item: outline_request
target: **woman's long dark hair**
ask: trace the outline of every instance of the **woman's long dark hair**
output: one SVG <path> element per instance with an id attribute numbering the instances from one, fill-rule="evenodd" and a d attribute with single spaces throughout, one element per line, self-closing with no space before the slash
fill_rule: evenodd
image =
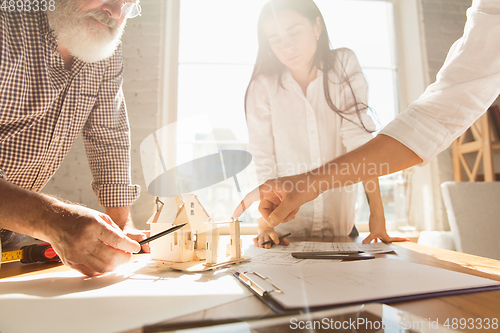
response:
<path id="1" fill-rule="evenodd" d="M 276 77 L 278 81 L 279 86 L 283 88 L 282 81 L 282 74 L 286 68 L 276 56 L 272 50 L 263 28 L 265 22 L 269 17 L 274 16 L 279 12 L 287 10 L 295 11 L 315 24 L 318 17 L 320 17 L 321 33 L 317 41 L 317 48 L 311 70 L 315 67 L 323 71 L 323 81 L 324 93 L 328 106 L 342 118 L 348 121 L 352 121 L 344 116 L 350 113 L 346 110 L 340 110 L 332 101 L 330 94 L 329 86 L 330 82 L 328 72 L 333 71 L 341 79 L 341 83 L 346 82 L 354 99 L 355 112 L 363 129 L 371 133 L 373 131 L 366 128 L 361 117 L 361 111 L 369 108 L 365 103 L 358 102 L 344 67 L 342 74 L 334 66 L 337 59 L 337 53 L 331 47 L 329 38 L 323 16 L 313 0 L 271 0 L 262 7 L 258 22 L 258 37 L 259 49 L 253 72 L 245 95 L 245 114 L 246 108 L 248 91 L 251 83 L 261 75 L 268 77 Z"/>

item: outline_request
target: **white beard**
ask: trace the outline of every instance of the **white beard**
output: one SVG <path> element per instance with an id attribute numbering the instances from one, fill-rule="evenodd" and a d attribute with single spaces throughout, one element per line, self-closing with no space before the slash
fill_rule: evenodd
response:
<path id="1" fill-rule="evenodd" d="M 79 0 L 58 0 L 56 3 L 56 11 L 46 11 L 50 28 L 54 30 L 59 44 L 65 47 L 71 55 L 78 58 L 87 63 L 91 63 L 106 59 L 113 55 L 119 44 L 125 25 L 125 20 L 119 27 L 116 21 L 105 13 L 98 10 L 83 13 L 78 4 Z M 96 20 L 108 26 L 107 29 L 101 26 Z"/>

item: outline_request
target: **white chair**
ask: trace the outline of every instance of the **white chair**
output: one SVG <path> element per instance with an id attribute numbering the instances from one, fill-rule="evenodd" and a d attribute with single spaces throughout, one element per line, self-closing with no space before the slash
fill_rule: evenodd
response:
<path id="1" fill-rule="evenodd" d="M 445 249 L 456 251 L 455 242 L 451 231 L 421 231 L 417 243 L 421 245 L 440 248 Z"/>
<path id="2" fill-rule="evenodd" d="M 444 182 L 441 186 L 444 201 L 446 208 L 450 226 L 457 251 L 490 258 L 500 260 L 500 182 Z"/>

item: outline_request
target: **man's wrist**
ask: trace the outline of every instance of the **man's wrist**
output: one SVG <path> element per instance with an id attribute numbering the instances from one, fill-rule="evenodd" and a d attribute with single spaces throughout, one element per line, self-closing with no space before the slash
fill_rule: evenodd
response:
<path id="1" fill-rule="evenodd" d="M 274 232 L 274 228 L 270 227 L 262 227 L 258 226 L 257 228 L 257 232 L 259 233 L 268 232 Z"/>
<path id="2" fill-rule="evenodd" d="M 126 207 L 105 207 L 105 211 L 106 213 L 121 230 L 130 229 L 135 229 L 130 214 L 130 210 L 128 206 L 124 206 Z"/>
<path id="3" fill-rule="evenodd" d="M 317 169 L 310 171 L 305 174 L 306 179 L 307 179 L 306 183 L 308 184 L 308 188 L 313 190 L 316 197 L 325 192 L 333 188 L 334 176 L 329 173 L 324 167 L 322 167 Z"/>
<path id="4" fill-rule="evenodd" d="M 61 237 L 61 230 L 57 227 L 57 223 L 63 216 L 70 214 L 69 210 L 65 209 L 67 204 L 52 197 L 44 195 L 41 195 L 42 199 L 40 203 L 42 204 L 39 218 L 36 223 L 32 224 L 39 227 L 35 230 L 33 236 L 50 242 L 58 242 Z"/>

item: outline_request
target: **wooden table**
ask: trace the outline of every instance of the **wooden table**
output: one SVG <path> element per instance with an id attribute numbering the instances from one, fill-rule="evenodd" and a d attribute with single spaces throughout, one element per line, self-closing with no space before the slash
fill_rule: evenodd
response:
<path id="1" fill-rule="evenodd" d="M 441 325 L 448 319 L 459 318 L 488 319 L 498 318 L 500 322 L 500 290 L 431 298 L 390 304 L 394 307 L 433 321 L 437 319 Z M 377 257 L 390 257 L 400 260 L 438 267 L 500 281 L 500 261 L 480 257 L 452 251 L 423 246 L 413 243 L 398 243 L 389 245 L 395 249 L 397 254 L 376 254 Z M 253 295 L 244 299 L 196 313 L 170 320 L 162 324 L 171 324 L 196 321 L 233 319 L 268 316 L 274 313 Z M 19 263 L 2 264 L 0 272 L 0 277 L 7 277 L 45 273 L 57 270 L 67 270 L 66 267 L 53 264 L 43 264 L 23 265 Z M 335 238 L 321 239 L 293 238 L 290 241 L 362 242 L 362 238 L 334 237 Z M 242 236 L 244 244 L 252 241 L 250 236 Z M 464 329 L 465 332 L 477 332 L 479 329 Z M 142 332 L 142 328 L 130 332 Z"/>
<path id="2" fill-rule="evenodd" d="M 447 319 L 473 318 L 473 319 L 500 318 L 500 290 L 431 298 L 390 304 L 394 307 L 433 321 L 437 318 L 442 325 Z M 438 267 L 500 281 L 500 261 L 457 252 L 424 246 L 409 242 L 391 244 L 397 254 L 376 254 L 375 257 L 390 257 L 400 260 Z M 254 296 L 200 312 L 170 320 L 163 324 L 169 324 L 207 320 L 252 317 L 272 315 L 273 312 Z M 337 237 L 327 239 L 299 238 L 290 238 L 291 241 L 356 242 L 361 242 L 363 238 Z M 463 332 L 477 332 L 477 329 L 464 329 Z"/>

